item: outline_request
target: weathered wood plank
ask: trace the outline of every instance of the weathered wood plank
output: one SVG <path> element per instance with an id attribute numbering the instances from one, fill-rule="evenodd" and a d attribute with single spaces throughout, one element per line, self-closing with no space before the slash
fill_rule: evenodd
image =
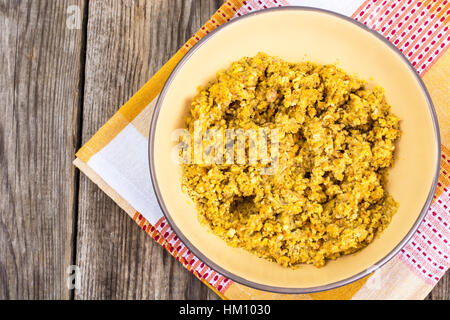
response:
<path id="1" fill-rule="evenodd" d="M 444 277 L 440 280 L 436 286 L 428 296 L 427 299 L 430 300 L 450 300 L 450 272 L 447 271 Z"/>
<path id="2" fill-rule="evenodd" d="M 83 143 L 88 139 L 149 79 L 220 6 L 220 1 L 202 0 L 186 0 L 122 1 L 110 0 L 108 1 L 91 1 L 89 5 L 89 16 L 87 46 L 86 75 L 83 122 Z M 148 236 L 100 190 L 83 175 L 80 179 L 79 212 L 77 250 L 77 263 L 81 270 L 81 288 L 75 292 L 75 299 L 212 299 L 217 297 Z"/>
<path id="3" fill-rule="evenodd" d="M 78 5 L 82 13 L 84 0 L 56 1 L 38 1 L 0 0 L 0 6 L 0 202 L 0 299 L 67 299 L 71 296 L 66 284 L 67 277 L 66 270 L 71 263 L 74 204 L 74 195 L 76 187 L 75 171 L 71 164 L 78 144 L 77 119 L 80 98 L 79 93 L 82 29 L 70 30 L 66 24 L 68 5 Z"/>

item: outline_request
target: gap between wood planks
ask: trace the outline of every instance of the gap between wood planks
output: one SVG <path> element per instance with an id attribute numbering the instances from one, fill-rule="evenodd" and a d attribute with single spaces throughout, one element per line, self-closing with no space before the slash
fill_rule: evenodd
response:
<path id="1" fill-rule="evenodd" d="M 87 47 L 87 32 L 89 12 L 89 0 L 86 0 L 82 20 L 82 28 L 80 58 L 79 98 L 78 105 L 78 112 L 76 118 L 76 132 L 77 132 L 75 144 L 75 151 L 79 150 L 82 146 L 83 113 L 84 107 L 85 76 L 86 69 Z M 78 218 L 79 200 L 80 172 L 79 168 L 75 168 L 75 175 L 74 179 L 75 183 L 74 188 L 73 216 L 72 237 L 71 242 L 72 246 L 71 265 L 76 265 L 77 253 Z M 75 300 L 75 289 L 70 290 L 69 300 Z"/>

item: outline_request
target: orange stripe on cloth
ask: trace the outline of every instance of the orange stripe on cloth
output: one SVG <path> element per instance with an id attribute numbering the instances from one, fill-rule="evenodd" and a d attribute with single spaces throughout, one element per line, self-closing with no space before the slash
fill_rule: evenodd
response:
<path id="1" fill-rule="evenodd" d="M 76 156 L 84 162 L 87 163 L 91 157 L 97 153 L 109 143 L 138 115 L 155 99 L 162 89 L 170 74 L 180 60 L 189 50 L 194 45 L 209 32 L 228 21 L 234 16 L 234 7 L 237 11 L 242 5 L 243 1 L 239 0 L 229 0 L 221 6 L 221 7 L 201 29 L 162 67 L 126 104 L 122 106 L 116 114 L 77 152 Z"/>
<path id="2" fill-rule="evenodd" d="M 186 43 L 180 50 L 184 54 L 188 52 L 198 41 L 210 32 L 229 21 L 234 15 L 241 7 L 245 1 L 241 0 L 227 0 L 213 15 Z"/>
<path id="3" fill-rule="evenodd" d="M 445 189 L 450 187 L 450 150 L 448 149 L 443 145 L 441 145 L 441 162 L 439 178 L 435 194 L 433 198 L 432 203 L 438 198 L 439 198 L 442 193 L 443 193 Z"/>

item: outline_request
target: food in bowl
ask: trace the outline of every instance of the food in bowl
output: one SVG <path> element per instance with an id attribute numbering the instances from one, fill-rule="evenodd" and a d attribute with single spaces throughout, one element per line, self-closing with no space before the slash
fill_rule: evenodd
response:
<path id="1" fill-rule="evenodd" d="M 253 57 L 242 58 L 223 71 L 194 97 L 185 123 L 195 141 L 196 129 L 204 136 L 212 128 L 221 134 L 222 140 L 201 141 L 200 145 L 205 149 L 223 141 L 228 145 L 227 130 L 256 131 L 259 138 L 269 131 L 278 133 L 275 138 L 272 134 L 269 142 L 277 144 L 276 153 L 270 147 L 269 162 L 245 163 L 236 161 L 237 155 L 225 152 L 226 161 L 183 163 L 182 188 L 196 205 L 200 222 L 233 247 L 242 248 L 258 256 L 275 262 L 286 267 L 295 268 L 302 264 L 312 264 L 318 267 L 325 265 L 327 260 L 350 254 L 370 244 L 376 236 L 386 228 L 399 205 L 386 190 L 388 168 L 393 165 L 395 144 L 400 135 L 399 118 L 392 114 L 384 96 L 384 90 L 377 86 L 370 88 L 366 82 L 348 74 L 334 65 L 321 65 L 309 62 L 292 63 L 261 53 Z M 256 144 L 249 138 L 244 144 L 246 153 Z M 189 154 L 199 155 L 194 142 L 189 145 Z M 236 152 L 237 144 L 230 149 Z M 270 166 L 273 170 L 263 171 Z"/>

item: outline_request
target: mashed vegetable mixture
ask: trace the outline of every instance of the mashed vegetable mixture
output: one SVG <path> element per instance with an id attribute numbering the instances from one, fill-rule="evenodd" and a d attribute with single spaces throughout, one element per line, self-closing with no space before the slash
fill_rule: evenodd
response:
<path id="1" fill-rule="evenodd" d="M 375 236 L 386 228 L 397 209 L 397 204 L 386 190 L 387 170 L 393 163 L 395 141 L 400 135 L 398 118 L 390 112 L 390 107 L 385 100 L 383 89 L 379 87 L 367 88 L 366 83 L 332 65 L 320 65 L 309 62 L 292 63 L 261 53 L 254 57 L 241 59 L 217 74 L 216 79 L 200 90 L 192 102 L 190 113 L 186 122 L 190 132 L 194 131 L 194 121 L 201 120 L 205 129 L 215 128 L 221 130 L 236 128 L 257 130 L 261 128 L 277 129 L 279 133 L 279 145 L 278 166 L 273 175 L 261 174 L 259 168 L 265 164 L 183 164 L 182 188 L 196 204 L 200 222 L 232 246 L 246 249 L 256 255 L 276 262 L 283 266 L 292 267 L 307 263 L 320 267 L 328 260 L 357 251 L 372 242 Z"/>

